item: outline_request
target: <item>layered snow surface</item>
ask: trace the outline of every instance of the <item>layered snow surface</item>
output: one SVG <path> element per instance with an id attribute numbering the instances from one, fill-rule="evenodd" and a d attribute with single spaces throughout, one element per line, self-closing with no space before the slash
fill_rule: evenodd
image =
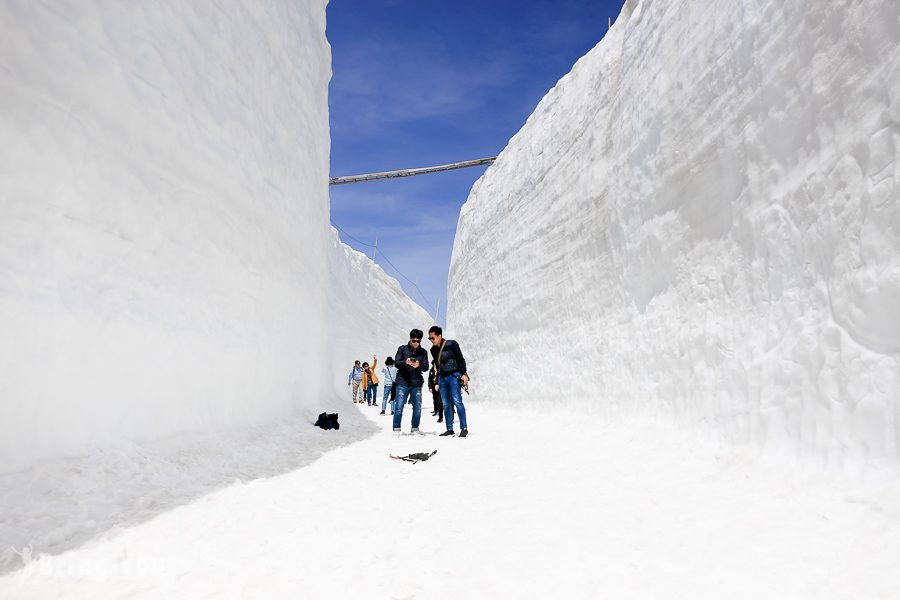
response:
<path id="1" fill-rule="evenodd" d="M 528 403 L 607 414 L 662 413 L 684 423 L 713 423 L 733 440 L 840 461 L 850 457 L 898 458 L 900 434 L 900 4 L 894 0 L 789 0 L 682 2 L 659 0 L 628 0 L 612 31 L 547 94 L 528 121 L 472 190 L 460 216 L 449 279 L 448 327 L 467 353 L 474 387 L 484 402 Z"/>
<path id="2" fill-rule="evenodd" d="M 345 379 L 353 360 L 390 352 L 428 317 L 370 260 L 340 243 L 328 220 L 327 46 L 324 1 L 119 2 L 0 2 L 0 553 L 0 597 L 229 597 L 893 598 L 897 596 L 900 339 L 900 6 L 893 0 L 628 1 L 613 30 L 550 93 L 474 189 L 462 211 L 450 274 L 448 336 L 460 340 L 473 377 L 468 438 L 444 437 L 426 409 L 420 435 L 390 434 L 390 416 L 349 401 Z M 319 431 L 310 422 L 322 410 L 340 410 L 341 432 Z M 387 455 L 436 450 L 429 462 L 412 466 Z M 805 455 L 845 467 L 823 471 Z"/>
<path id="3" fill-rule="evenodd" d="M 329 223 L 327 88 L 331 53 L 325 38 L 325 1 L 119 3 L 111 0 L 57 3 L 5 0 L 0 3 L 0 431 L 0 571 L 18 561 L 11 549 L 31 544 L 34 552 L 62 550 L 115 524 L 146 517 L 230 481 L 294 469 L 328 447 L 303 439 L 316 415 L 346 396 L 346 377 L 353 360 L 396 347 L 411 328 L 428 326 L 428 315 L 370 260 L 341 244 Z M 347 427 L 344 442 L 370 434 L 372 429 Z"/>

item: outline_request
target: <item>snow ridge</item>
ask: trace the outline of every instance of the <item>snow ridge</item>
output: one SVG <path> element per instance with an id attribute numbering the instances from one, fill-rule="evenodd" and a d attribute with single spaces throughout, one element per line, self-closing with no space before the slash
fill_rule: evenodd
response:
<path id="1" fill-rule="evenodd" d="M 327 85 L 331 74 L 329 46 L 325 38 L 325 0 L 195 3 L 166 0 L 145 5 L 104 0 L 59 4 L 13 0 L 0 4 L 0 312 L 0 473 L 25 469 L 40 461 L 82 455 L 99 448 L 262 425 L 287 416 L 315 412 L 334 399 L 342 374 L 335 371 L 334 339 L 353 336 L 364 353 L 387 343 L 386 329 L 396 326 L 401 336 L 428 318 L 378 267 L 352 258 L 329 226 Z M 377 320 L 346 313 L 363 307 L 354 296 L 364 297 Z"/>
<path id="2" fill-rule="evenodd" d="M 661 412 L 689 422 L 718 424 L 733 439 L 831 456 L 898 456 L 900 426 L 900 5 L 892 1 L 809 0 L 687 3 L 665 0 L 628 1 L 614 28 L 547 95 L 495 163 L 475 185 L 461 213 L 450 272 L 447 327 L 466 347 L 482 401 L 534 402 L 610 413 Z"/>

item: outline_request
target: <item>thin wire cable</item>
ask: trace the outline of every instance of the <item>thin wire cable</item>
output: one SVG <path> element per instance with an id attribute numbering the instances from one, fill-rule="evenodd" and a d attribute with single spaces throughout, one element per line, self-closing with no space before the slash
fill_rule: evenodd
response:
<path id="1" fill-rule="evenodd" d="M 431 303 L 416 283 L 408 277 L 397 268 L 383 251 L 381 251 L 380 255 L 398 274 L 416 289 L 429 308 L 434 311 L 439 320 L 439 315 L 435 305 Z M 361 245 L 372 248 L 376 248 L 375 244 L 370 244 L 362 241 L 349 234 L 342 228 L 332 221 L 331 224 L 333 226 L 348 238 Z"/>
<path id="2" fill-rule="evenodd" d="M 342 228 L 332 221 L 331 220 L 331 225 L 333 226 L 345 235 L 345 236 L 358 243 L 365 246 L 374 248 L 375 245 L 364 242 L 354 237 L 348 233 Z"/>

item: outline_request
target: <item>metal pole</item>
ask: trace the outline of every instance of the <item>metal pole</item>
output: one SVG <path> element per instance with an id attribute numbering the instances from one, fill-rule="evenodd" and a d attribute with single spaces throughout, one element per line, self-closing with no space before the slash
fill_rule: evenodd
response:
<path id="1" fill-rule="evenodd" d="M 435 323 L 437 324 L 439 316 L 439 311 L 441 299 L 440 296 L 437 300 L 437 306 L 435 314 Z"/>
<path id="2" fill-rule="evenodd" d="M 334 177 L 329 179 L 329 185 L 338 185 L 405 177 L 433 173 L 457 169 L 481 166 L 488 166 L 494 163 L 496 156 L 479 159 L 429 167 L 409 169 L 346 176 Z"/>
<path id="3" fill-rule="evenodd" d="M 377 253 L 377 250 L 378 238 L 376 234 L 375 241 L 373 252 L 372 261 L 375 262 Z"/>

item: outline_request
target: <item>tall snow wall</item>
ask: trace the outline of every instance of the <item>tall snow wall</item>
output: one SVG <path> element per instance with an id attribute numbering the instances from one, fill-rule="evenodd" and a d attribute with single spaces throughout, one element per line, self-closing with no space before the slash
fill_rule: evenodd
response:
<path id="1" fill-rule="evenodd" d="M 536 403 L 595 413 L 662 412 L 685 422 L 715 423 L 735 441 L 760 443 L 838 458 L 850 455 L 898 456 L 900 414 L 900 4 L 894 0 L 788 0 L 681 2 L 666 0 L 628 0 L 612 31 L 549 92 L 498 159 L 473 188 L 461 212 L 450 272 L 448 328 L 470 358 L 474 389 L 484 402 Z"/>
<path id="2" fill-rule="evenodd" d="M 332 343 L 335 330 L 352 327 L 358 343 L 374 346 L 391 327 L 405 332 L 425 314 L 406 297 L 396 297 L 396 284 L 370 263 L 353 264 L 330 228 L 327 189 L 329 150 L 327 89 L 331 54 L 325 38 L 325 0 L 120 3 L 110 0 L 41 3 L 7 0 L 0 3 L 0 392 L 0 472 L 23 468 L 39 460 L 78 454 L 88 447 L 124 440 L 130 442 L 264 423 L 299 410 L 313 412 L 336 393 Z M 349 303 L 340 275 L 364 282 L 355 291 L 389 311 L 379 323 L 353 314 L 331 323 L 335 304 Z"/>

